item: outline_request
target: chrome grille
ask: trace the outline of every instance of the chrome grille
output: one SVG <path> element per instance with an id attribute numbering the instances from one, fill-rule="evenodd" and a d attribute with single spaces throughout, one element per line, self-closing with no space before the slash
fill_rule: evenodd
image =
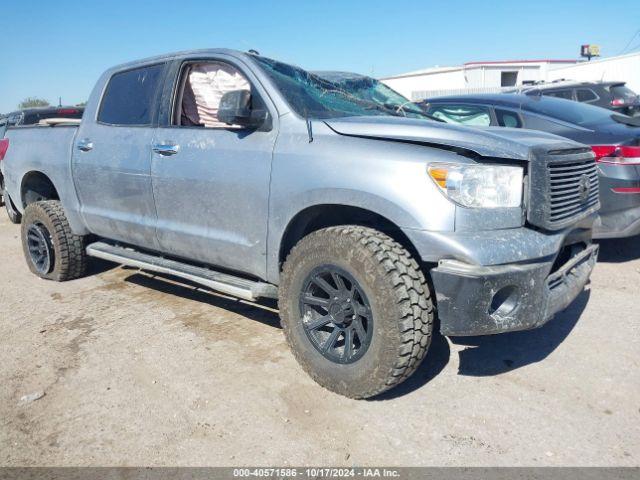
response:
<path id="1" fill-rule="evenodd" d="M 589 159 L 571 162 L 548 164 L 549 184 L 549 196 L 550 206 L 548 219 L 551 226 L 556 226 L 572 220 L 576 216 L 597 206 L 599 201 L 598 184 L 598 175 L 594 159 Z"/>
<path id="2" fill-rule="evenodd" d="M 529 165 L 529 188 L 527 218 L 531 224 L 548 230 L 558 230 L 575 224 L 599 209 L 599 194 L 598 173 L 593 153 L 590 148 L 572 148 L 555 150 L 546 152 L 540 151 L 535 152 L 535 156 Z"/>

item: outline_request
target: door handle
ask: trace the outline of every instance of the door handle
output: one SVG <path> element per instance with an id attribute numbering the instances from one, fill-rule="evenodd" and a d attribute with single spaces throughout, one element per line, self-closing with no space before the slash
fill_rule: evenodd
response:
<path id="1" fill-rule="evenodd" d="M 78 142 L 76 146 L 78 150 L 85 152 L 87 152 L 93 149 L 93 143 L 88 139 L 86 138 L 79 141 Z"/>
<path id="2" fill-rule="evenodd" d="M 165 143 L 167 144 L 155 144 L 152 148 L 154 152 L 164 156 L 169 156 L 177 154 L 179 151 L 179 145 L 175 144 Z"/>

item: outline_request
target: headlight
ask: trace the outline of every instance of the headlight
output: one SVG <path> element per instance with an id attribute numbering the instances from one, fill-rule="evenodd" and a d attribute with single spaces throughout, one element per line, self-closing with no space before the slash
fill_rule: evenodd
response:
<path id="1" fill-rule="evenodd" d="M 479 208 L 496 208 L 519 207 L 522 199 L 523 177 L 523 168 L 514 166 L 449 164 L 445 163 L 435 163 L 428 166 L 428 173 L 439 188 L 454 202 L 464 207 Z"/>

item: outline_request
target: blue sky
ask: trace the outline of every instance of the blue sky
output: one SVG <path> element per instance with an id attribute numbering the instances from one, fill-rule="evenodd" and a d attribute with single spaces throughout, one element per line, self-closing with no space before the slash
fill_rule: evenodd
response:
<path id="1" fill-rule="evenodd" d="M 511 59 L 576 58 L 582 43 L 598 43 L 604 56 L 619 54 L 640 27 L 640 4 L 638 0 L 600 1 L 537 0 L 533 2 L 506 2 L 460 1 L 436 2 L 422 0 L 368 1 L 299 0 L 265 1 L 165 0 L 55 1 L 5 0 L 0 8 L 0 33 L 2 37 L 0 68 L 0 112 L 10 111 L 26 96 L 44 97 L 54 104 L 60 95 L 64 104 L 85 101 L 98 75 L 109 66 L 147 56 L 191 48 L 221 47 L 259 50 L 262 54 L 312 69 L 338 69 L 382 76 L 438 65 L 454 65 L 469 61 Z M 639 34 L 632 41 L 630 47 L 640 48 Z"/>

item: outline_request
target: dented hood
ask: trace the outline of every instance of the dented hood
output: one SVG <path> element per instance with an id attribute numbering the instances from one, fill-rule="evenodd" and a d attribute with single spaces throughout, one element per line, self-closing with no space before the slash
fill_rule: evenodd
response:
<path id="1" fill-rule="evenodd" d="M 385 116 L 361 116 L 325 120 L 326 124 L 335 132 L 342 135 L 383 140 L 401 141 L 453 149 L 462 149 L 484 157 L 505 158 L 529 161 L 534 150 L 549 150 L 572 149 L 583 147 L 583 145 L 552 134 L 532 130 L 497 127 L 468 127 L 427 120 Z"/>

